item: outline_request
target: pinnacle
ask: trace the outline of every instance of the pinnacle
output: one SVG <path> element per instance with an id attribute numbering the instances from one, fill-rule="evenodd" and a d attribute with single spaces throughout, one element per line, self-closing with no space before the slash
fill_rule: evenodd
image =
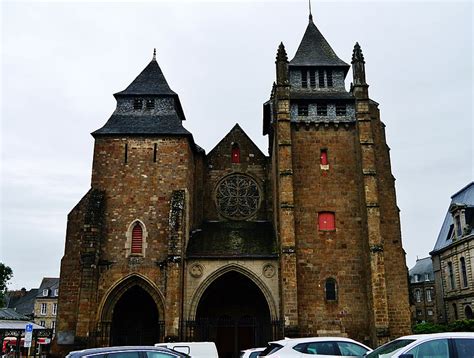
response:
<path id="1" fill-rule="evenodd" d="M 352 58 L 352 63 L 357 62 L 361 62 L 365 63 L 361 48 L 358 42 L 357 41 L 354 47 Z"/>
<path id="2" fill-rule="evenodd" d="M 278 48 L 276 60 L 279 61 L 288 62 L 288 59 L 286 51 L 284 46 L 282 42 L 281 42 Z"/>

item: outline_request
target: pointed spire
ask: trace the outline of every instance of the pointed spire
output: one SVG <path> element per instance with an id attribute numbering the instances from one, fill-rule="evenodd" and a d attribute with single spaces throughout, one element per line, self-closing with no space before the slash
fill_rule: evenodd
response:
<path id="1" fill-rule="evenodd" d="M 153 56 L 152 60 L 155 61 L 156 61 L 156 48 L 154 48 L 153 55 Z"/>
<path id="2" fill-rule="evenodd" d="M 313 18 L 311 8 L 311 0 L 307 0 L 309 1 L 309 21 L 312 22 L 313 22 Z"/>
<path id="3" fill-rule="evenodd" d="M 358 62 L 360 62 L 365 63 L 364 58 L 360 45 L 356 41 L 353 52 L 352 59 L 351 63 Z"/>
<path id="4" fill-rule="evenodd" d="M 284 62 L 288 62 L 288 59 L 286 51 L 284 46 L 282 42 L 281 42 L 278 48 L 276 59 L 277 62 L 283 61 Z"/>

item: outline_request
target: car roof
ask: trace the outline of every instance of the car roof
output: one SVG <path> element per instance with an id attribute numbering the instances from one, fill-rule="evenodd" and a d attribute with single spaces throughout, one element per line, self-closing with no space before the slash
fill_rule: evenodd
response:
<path id="1" fill-rule="evenodd" d="M 307 337 L 303 338 L 286 338 L 282 340 L 275 341 L 269 342 L 269 344 L 273 344 L 286 345 L 290 343 L 305 343 L 309 342 L 328 341 L 337 341 L 352 342 L 357 343 L 363 345 L 363 344 L 346 337 Z"/>
<path id="2" fill-rule="evenodd" d="M 248 352 L 261 351 L 266 349 L 266 347 L 259 347 L 257 348 L 251 348 L 243 350 L 240 351 L 242 352 Z"/>
<path id="3" fill-rule="evenodd" d="M 474 336 L 474 332 L 445 332 L 443 333 L 435 333 L 427 334 L 409 335 L 397 338 L 397 340 L 406 339 L 415 339 L 417 340 L 421 339 L 436 338 L 441 338 L 462 337 L 466 337 L 473 338 Z"/>
<path id="4" fill-rule="evenodd" d="M 183 355 L 182 353 L 173 351 L 165 347 L 145 346 L 116 346 L 114 347 L 109 347 L 93 348 L 76 351 L 70 352 L 71 357 L 86 355 L 103 353 L 112 352 L 122 351 L 135 350 L 148 350 L 165 352 L 169 352 L 176 353 L 179 355 Z"/>

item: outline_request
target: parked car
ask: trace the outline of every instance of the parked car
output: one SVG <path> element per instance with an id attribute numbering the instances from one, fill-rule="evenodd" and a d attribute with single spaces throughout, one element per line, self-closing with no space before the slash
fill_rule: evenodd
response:
<path id="1" fill-rule="evenodd" d="M 259 348 L 253 348 L 240 351 L 240 358 L 255 358 L 259 357 L 259 354 L 265 350 L 265 347 L 261 347 Z"/>
<path id="2" fill-rule="evenodd" d="M 442 333 L 415 335 L 404 336 L 385 344 L 366 355 L 366 358 L 420 358 L 424 357 L 447 358 L 470 358 L 474 357 L 474 333 L 456 332 L 450 333 Z"/>
<path id="3" fill-rule="evenodd" d="M 118 346 L 116 347 L 108 347 L 96 348 L 74 351 L 68 354 L 65 358 L 142 358 L 186 358 L 191 357 L 184 353 L 174 351 L 165 347 L 143 346 Z"/>
<path id="4" fill-rule="evenodd" d="M 214 342 L 173 342 L 171 343 L 159 343 L 155 344 L 155 347 L 164 347 L 190 355 L 193 358 L 218 358 L 218 352 L 216 346 Z"/>
<path id="5" fill-rule="evenodd" d="M 287 339 L 271 342 L 269 342 L 267 348 L 259 354 L 262 356 L 276 358 L 284 358 L 288 357 L 295 358 L 301 358 L 306 357 L 309 355 L 315 355 L 345 357 L 363 357 L 366 353 L 371 351 L 372 349 L 352 339 L 340 337 L 313 337 L 311 338 L 303 338 Z"/>

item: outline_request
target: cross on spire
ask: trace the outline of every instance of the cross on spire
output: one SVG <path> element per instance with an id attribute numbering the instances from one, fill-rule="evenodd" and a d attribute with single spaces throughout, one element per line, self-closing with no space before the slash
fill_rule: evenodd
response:
<path id="1" fill-rule="evenodd" d="M 154 48 L 153 55 L 152 61 L 153 60 L 157 61 L 156 60 L 156 48 Z"/>
<path id="2" fill-rule="evenodd" d="M 311 0 L 308 0 L 309 8 L 309 20 L 312 21 L 313 21 L 313 18 L 311 8 Z"/>

